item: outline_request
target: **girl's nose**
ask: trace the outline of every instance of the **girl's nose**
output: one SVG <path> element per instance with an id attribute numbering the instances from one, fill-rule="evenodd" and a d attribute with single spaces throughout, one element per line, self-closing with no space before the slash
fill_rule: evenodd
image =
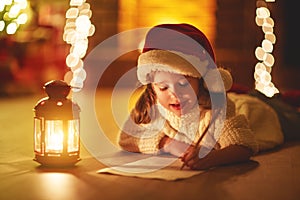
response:
<path id="1" fill-rule="evenodd" d="M 175 86 L 171 87 L 170 86 L 170 91 L 172 96 L 178 99 L 180 99 L 182 96 L 182 89 L 179 88 Z"/>

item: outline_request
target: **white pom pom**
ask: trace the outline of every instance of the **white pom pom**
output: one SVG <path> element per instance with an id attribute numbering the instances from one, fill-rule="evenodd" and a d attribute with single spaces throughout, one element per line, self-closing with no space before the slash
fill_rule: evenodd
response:
<path id="1" fill-rule="evenodd" d="M 227 91 L 232 87 L 233 81 L 232 77 L 229 71 L 225 69 L 221 68 L 216 68 L 218 69 L 213 69 L 207 72 L 207 73 L 204 78 L 205 84 L 205 86 L 209 91 L 214 92 L 223 92 Z"/>

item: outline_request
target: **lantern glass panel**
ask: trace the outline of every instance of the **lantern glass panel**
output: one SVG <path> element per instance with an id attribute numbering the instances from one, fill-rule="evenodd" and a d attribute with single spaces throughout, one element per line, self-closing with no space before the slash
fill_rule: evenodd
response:
<path id="1" fill-rule="evenodd" d="M 64 141 L 63 122 L 62 120 L 46 120 L 45 123 L 45 152 L 50 153 L 62 153 L 63 151 Z"/>
<path id="2" fill-rule="evenodd" d="M 79 120 L 77 119 L 75 120 L 69 120 L 68 123 L 68 152 L 72 152 L 80 150 L 79 149 Z"/>
<path id="3" fill-rule="evenodd" d="M 42 123 L 40 118 L 34 118 L 34 143 L 35 151 L 37 152 L 41 152 L 41 143 L 42 127 Z"/>

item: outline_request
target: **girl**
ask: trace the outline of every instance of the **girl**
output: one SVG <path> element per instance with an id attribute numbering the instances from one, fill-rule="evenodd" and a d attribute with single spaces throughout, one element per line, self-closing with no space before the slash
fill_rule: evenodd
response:
<path id="1" fill-rule="evenodd" d="M 128 119 L 125 123 L 119 137 L 119 145 L 125 150 L 132 152 L 138 152 L 150 154 L 168 153 L 180 157 L 183 163 L 191 169 L 201 170 L 221 165 L 247 161 L 253 155 L 260 151 L 272 148 L 283 143 L 283 136 L 277 115 L 272 108 L 257 98 L 248 95 L 241 98 L 234 94 L 225 94 L 232 86 L 232 79 L 228 70 L 221 68 L 215 68 L 215 56 L 211 45 L 205 35 L 197 28 L 188 24 L 162 24 L 152 28 L 147 34 L 143 50 L 138 60 L 137 73 L 138 80 L 146 87 L 138 100 Z M 213 100 L 212 96 L 217 97 Z"/>

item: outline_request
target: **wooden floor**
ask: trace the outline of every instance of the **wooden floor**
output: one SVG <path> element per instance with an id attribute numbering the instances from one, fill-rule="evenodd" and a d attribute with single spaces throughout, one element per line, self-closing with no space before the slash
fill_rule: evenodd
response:
<path id="1" fill-rule="evenodd" d="M 17 199 L 28 200 L 78 200 L 115 199 L 187 199 L 254 200 L 300 200 L 300 142 L 292 142 L 284 144 L 280 149 L 260 154 L 252 158 L 250 162 L 216 168 L 187 179 L 175 181 L 155 180 L 104 174 L 97 174 L 96 171 L 106 166 L 91 156 L 89 152 L 82 146 L 81 156 L 82 160 L 71 168 L 45 168 L 33 161 L 33 118 L 34 114 L 32 110 L 36 102 L 42 96 L 25 96 L 27 97 L 6 98 L 0 99 L 0 200 L 13 200 Z M 108 111 L 102 106 L 102 114 Z M 105 115 L 99 117 L 99 121 L 104 120 Z M 109 129 L 114 132 L 116 127 Z"/>

